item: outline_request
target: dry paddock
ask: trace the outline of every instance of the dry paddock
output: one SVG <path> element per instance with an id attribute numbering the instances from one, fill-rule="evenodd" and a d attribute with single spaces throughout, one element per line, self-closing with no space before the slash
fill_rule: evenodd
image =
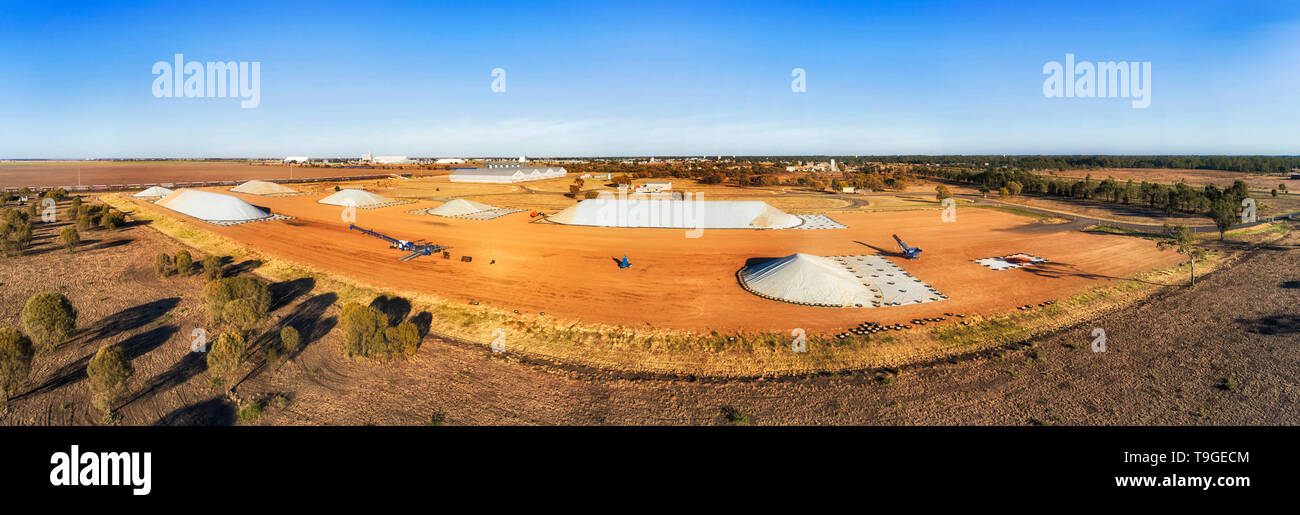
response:
<path id="1" fill-rule="evenodd" d="M 1158 251 L 1150 240 L 1120 235 L 1082 233 L 1032 219 L 985 209 L 960 209 L 956 223 L 943 223 L 937 211 L 833 214 L 847 230 L 706 230 L 700 238 L 686 238 L 683 230 L 578 227 L 536 223 L 524 211 L 485 222 L 405 213 L 409 210 L 432 207 L 440 203 L 431 201 L 356 212 L 356 224 L 403 239 L 420 239 L 451 246 L 452 260 L 425 256 L 410 262 L 398 262 L 401 252 L 372 237 L 348 229 L 341 208 L 316 203 L 325 193 L 275 198 L 236 194 L 251 203 L 296 219 L 222 227 L 202 223 L 205 227 L 275 258 L 354 279 L 379 289 L 427 294 L 459 303 L 478 302 L 510 312 L 583 323 L 705 331 L 788 331 L 800 327 L 812 332 L 834 332 L 866 320 L 891 323 L 952 312 L 987 315 L 1066 296 L 1178 262 L 1177 254 Z M 894 233 L 925 251 L 919 260 L 891 259 L 909 272 L 948 295 L 950 300 L 910 306 L 855 309 L 803 307 L 759 298 L 743 290 L 734 274 L 752 258 L 777 257 L 799 252 L 822 255 L 894 253 Z M 1045 257 L 1052 263 L 1008 271 L 990 271 L 971 260 L 1019 252 Z M 614 261 L 626 254 L 634 266 L 620 270 Z M 175 216 L 174 212 L 137 200 L 141 206 Z M 461 256 L 472 256 L 472 262 L 461 262 Z"/>

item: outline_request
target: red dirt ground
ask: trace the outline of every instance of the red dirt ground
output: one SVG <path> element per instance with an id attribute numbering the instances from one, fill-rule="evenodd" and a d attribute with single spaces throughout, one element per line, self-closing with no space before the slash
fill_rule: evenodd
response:
<path id="1" fill-rule="evenodd" d="M 382 289 L 422 292 L 457 302 L 478 301 L 497 308 L 581 322 L 701 330 L 838 330 L 867 320 L 890 323 L 949 313 L 992 314 L 1064 296 L 1178 261 L 1176 253 L 1158 251 L 1151 241 L 1127 236 L 1084 233 L 982 208 L 961 210 L 957 223 L 941 223 L 938 211 L 834 214 L 850 230 L 709 230 L 699 239 L 686 239 L 682 230 L 594 228 L 531 223 L 526 213 L 516 213 L 486 222 L 407 214 L 410 210 L 438 205 L 429 201 L 372 210 L 357 210 L 356 224 L 404 239 L 421 239 L 452 246 L 452 260 L 424 257 L 405 263 L 396 261 L 401 254 L 380 240 L 348 229 L 339 207 L 317 204 L 320 194 L 277 198 L 237 195 L 254 204 L 297 218 L 291 221 L 258 222 L 228 227 L 201 225 L 271 256 L 352 278 Z M 951 299 L 919 305 L 866 309 L 814 308 L 762 299 L 741 289 L 734 275 L 750 258 L 786 256 L 797 251 L 821 255 L 877 253 L 871 246 L 894 253 L 893 233 L 926 251 L 919 260 L 890 259 Z M 970 260 L 1021 252 L 1043 257 L 1052 263 L 992 272 Z M 634 267 L 623 271 L 614 262 L 627 253 Z M 181 215 L 138 200 L 141 205 L 176 217 Z M 464 254 L 474 257 L 470 264 L 459 261 Z"/>

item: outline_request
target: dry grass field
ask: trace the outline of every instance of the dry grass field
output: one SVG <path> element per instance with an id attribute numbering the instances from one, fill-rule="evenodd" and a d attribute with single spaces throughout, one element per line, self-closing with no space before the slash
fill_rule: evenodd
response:
<path id="1" fill-rule="evenodd" d="M 1171 184 L 1184 181 L 1193 186 L 1203 186 L 1207 184 L 1215 184 L 1222 187 L 1231 186 L 1235 180 L 1243 180 L 1251 190 L 1269 191 L 1281 184 L 1286 184 L 1288 189 L 1300 191 L 1300 180 L 1290 180 L 1288 175 L 1268 175 L 1212 170 L 1129 168 L 1106 168 L 1093 170 L 1071 170 L 1044 174 L 1062 177 L 1083 178 L 1090 174 L 1093 179 L 1100 180 L 1111 177 L 1120 182 L 1131 180 L 1138 182 L 1144 181 Z"/>

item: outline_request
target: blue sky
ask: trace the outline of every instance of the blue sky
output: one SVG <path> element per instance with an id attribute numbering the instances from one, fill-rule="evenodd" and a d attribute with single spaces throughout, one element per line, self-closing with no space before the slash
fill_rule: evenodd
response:
<path id="1" fill-rule="evenodd" d="M 1300 3 L 1290 2 L 1064 2 L 801 2 L 673 3 L 372 2 L 362 4 L 222 1 L 202 6 L 166 2 L 0 3 L 0 158 L 342 156 L 372 152 L 415 156 L 1015 153 L 1199 154 L 1298 154 L 1300 146 Z M 177 53 L 195 61 L 260 61 L 260 107 L 242 110 L 237 99 L 154 98 L 152 65 Z M 1128 99 L 1045 98 L 1043 63 L 1063 60 L 1068 52 L 1085 61 L 1151 61 L 1151 107 L 1133 110 Z M 793 68 L 807 71 L 807 92 L 791 92 Z M 506 92 L 492 92 L 492 69 L 506 69 Z"/>

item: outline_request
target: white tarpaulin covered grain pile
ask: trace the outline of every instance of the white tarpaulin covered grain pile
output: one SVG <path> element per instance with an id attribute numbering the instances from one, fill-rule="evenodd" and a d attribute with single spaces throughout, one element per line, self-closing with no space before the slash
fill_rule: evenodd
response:
<path id="1" fill-rule="evenodd" d="M 258 180 L 250 180 L 231 189 L 231 191 L 241 193 L 261 195 L 270 195 L 293 194 L 298 192 L 288 187 L 275 183 Z"/>
<path id="2" fill-rule="evenodd" d="M 173 190 L 159 186 L 153 186 L 133 195 L 134 197 L 143 198 L 164 197 L 173 193 Z"/>
<path id="3" fill-rule="evenodd" d="M 753 228 L 764 229 L 781 229 L 794 227 L 802 224 L 802 219 L 772 207 L 762 201 L 714 201 L 618 198 L 598 198 L 581 201 L 576 205 L 548 217 L 550 221 L 563 224 L 611 227 L 649 227 L 695 229 Z"/>
<path id="4" fill-rule="evenodd" d="M 841 265 L 830 259 L 813 255 L 799 253 L 773 260 L 743 269 L 740 274 L 740 279 L 745 288 L 754 293 L 771 299 L 800 304 L 823 306 L 856 307 L 872 306 L 877 294 Z"/>
<path id="5" fill-rule="evenodd" d="M 270 217 L 269 213 L 249 204 L 243 200 L 233 196 L 198 190 L 179 190 L 158 201 L 157 205 L 203 220 L 213 222 L 231 222 L 255 220 Z"/>
<path id="6" fill-rule="evenodd" d="M 344 189 L 320 200 L 318 202 L 324 204 L 340 206 L 365 207 L 370 207 L 396 203 L 391 199 L 380 195 L 357 189 Z"/>
<path id="7" fill-rule="evenodd" d="M 493 206 L 474 201 L 463 199 L 454 199 L 428 211 L 429 214 L 435 215 L 452 217 L 468 215 L 480 212 L 495 210 L 499 208 Z"/>

